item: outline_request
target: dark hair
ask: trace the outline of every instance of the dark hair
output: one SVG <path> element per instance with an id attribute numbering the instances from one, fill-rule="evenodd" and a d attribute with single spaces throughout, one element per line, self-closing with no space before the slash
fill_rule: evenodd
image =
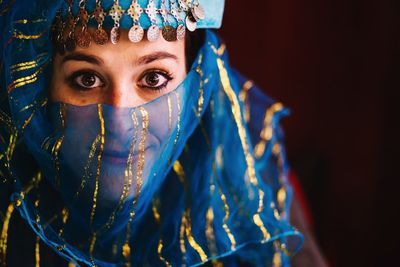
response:
<path id="1" fill-rule="evenodd" d="M 204 43 L 205 37 L 205 30 L 201 29 L 199 29 L 193 32 L 187 31 L 185 39 L 185 47 L 186 63 L 186 67 L 187 71 L 189 71 L 193 63 L 196 58 L 198 52 Z"/>

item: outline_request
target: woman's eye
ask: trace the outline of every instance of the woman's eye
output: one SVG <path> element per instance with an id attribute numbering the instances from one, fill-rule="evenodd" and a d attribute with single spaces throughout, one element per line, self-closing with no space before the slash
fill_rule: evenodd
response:
<path id="1" fill-rule="evenodd" d="M 165 88 L 170 80 L 172 80 L 172 78 L 168 73 L 153 71 L 147 73 L 143 75 L 139 83 L 139 86 L 156 90 L 159 90 Z"/>
<path id="2" fill-rule="evenodd" d="M 90 73 L 81 73 L 83 74 L 74 75 L 73 80 L 73 84 L 77 85 L 79 88 L 84 90 L 86 89 L 90 89 L 94 88 L 101 87 L 105 84 L 103 82 L 96 74 Z"/>

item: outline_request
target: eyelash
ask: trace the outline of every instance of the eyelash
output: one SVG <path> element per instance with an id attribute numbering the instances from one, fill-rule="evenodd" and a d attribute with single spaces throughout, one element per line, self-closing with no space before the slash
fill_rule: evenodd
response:
<path id="1" fill-rule="evenodd" d="M 164 89 L 165 89 L 168 84 L 173 78 L 172 74 L 166 71 L 158 69 L 151 69 L 147 71 L 140 76 L 139 81 L 143 80 L 146 76 L 152 73 L 154 73 L 163 76 L 166 80 L 164 83 L 159 86 L 155 87 L 147 86 L 143 85 L 139 85 L 139 87 L 156 91 L 160 91 Z"/>
<path id="2" fill-rule="evenodd" d="M 105 84 L 104 79 L 97 73 L 91 70 L 80 70 L 67 77 L 67 81 L 70 86 L 80 91 L 88 91 L 94 88 L 87 88 L 82 86 L 77 83 L 76 79 L 81 76 L 84 75 L 92 75 L 97 77 L 102 83 L 103 84 Z M 160 91 L 164 89 L 165 89 L 168 84 L 173 78 L 172 74 L 166 71 L 158 69 L 152 69 L 147 71 L 140 76 L 139 81 L 143 80 L 146 76 L 147 75 L 154 73 L 163 76 L 166 80 L 162 85 L 155 87 L 147 86 L 138 84 L 139 87 L 156 91 Z"/>
<path id="3" fill-rule="evenodd" d="M 92 75 L 96 77 L 100 80 L 103 85 L 101 86 L 102 88 L 105 84 L 104 80 L 97 72 L 90 70 L 80 70 L 76 72 L 75 72 L 68 77 L 67 76 L 67 81 L 70 86 L 79 91 L 88 91 L 95 88 L 87 88 L 82 86 L 77 83 L 76 79 L 81 76 L 86 75 Z"/>

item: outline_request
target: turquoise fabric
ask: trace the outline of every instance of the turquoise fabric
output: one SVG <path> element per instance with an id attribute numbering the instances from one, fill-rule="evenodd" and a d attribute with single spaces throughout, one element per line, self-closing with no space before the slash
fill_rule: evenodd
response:
<path id="1" fill-rule="evenodd" d="M 290 264 L 290 255 L 298 250 L 303 242 L 302 235 L 289 224 L 289 211 L 292 192 L 287 179 L 287 165 L 279 119 L 287 114 L 287 110 L 266 96 L 231 67 L 224 46 L 212 31 L 206 30 L 206 39 L 184 81 L 173 91 L 141 106 L 124 108 L 101 104 L 79 107 L 64 103 L 55 103 L 48 99 L 53 49 L 50 39 L 50 29 L 57 11 L 64 5 L 64 1 L 20 1 L 0 2 L 0 42 L 2 46 L 1 63 L 0 161 L 1 165 L 0 203 L 2 235 L 0 241 L 0 259 L 4 262 L 15 255 L 7 254 L 6 240 L 20 237 L 17 230 L 7 229 L 10 216 L 21 216 L 45 245 L 53 249 L 59 256 L 80 266 L 200 266 L 208 263 L 236 266 L 243 262 L 251 266 L 271 266 L 280 262 L 284 267 Z"/>

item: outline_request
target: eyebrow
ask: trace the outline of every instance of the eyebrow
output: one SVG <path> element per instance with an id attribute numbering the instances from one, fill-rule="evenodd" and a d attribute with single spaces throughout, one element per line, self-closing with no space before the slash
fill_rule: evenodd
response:
<path id="1" fill-rule="evenodd" d="M 158 51 L 141 57 L 136 60 L 135 64 L 139 65 L 143 65 L 148 64 L 154 61 L 165 59 L 172 59 L 176 61 L 178 61 L 178 57 L 170 53 L 162 51 Z M 68 61 L 74 60 L 75 61 L 84 61 L 88 62 L 92 64 L 100 65 L 104 64 L 104 60 L 94 55 L 90 55 L 78 52 L 74 52 L 74 53 L 66 55 L 62 60 L 62 64 L 63 64 Z"/>
<path id="2" fill-rule="evenodd" d="M 148 64 L 152 62 L 157 60 L 168 59 L 172 59 L 176 61 L 178 61 L 178 60 L 177 56 L 174 55 L 167 52 L 162 51 L 158 51 L 141 57 L 137 60 L 136 64 L 139 65 L 143 65 Z"/>
<path id="3" fill-rule="evenodd" d="M 68 61 L 74 60 L 75 61 L 85 61 L 93 64 L 100 65 L 104 63 L 104 61 L 100 58 L 96 56 L 92 55 L 88 55 L 83 53 L 75 52 L 76 53 L 69 54 L 65 56 L 62 60 L 62 64 L 63 64 Z"/>

